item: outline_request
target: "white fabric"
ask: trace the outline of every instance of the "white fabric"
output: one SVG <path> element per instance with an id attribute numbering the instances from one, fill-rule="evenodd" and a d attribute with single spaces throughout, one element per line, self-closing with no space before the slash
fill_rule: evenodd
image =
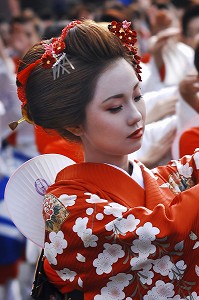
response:
<path id="1" fill-rule="evenodd" d="M 179 94 L 179 101 L 177 105 L 177 111 L 178 123 L 176 136 L 173 142 L 172 147 L 172 158 L 174 159 L 178 159 L 180 158 L 179 149 L 179 141 L 181 136 L 183 132 L 192 127 L 194 127 L 199 126 L 199 116 L 198 112 L 191 107 Z"/>
<path id="2" fill-rule="evenodd" d="M 142 173 L 139 165 L 135 162 L 133 162 L 133 172 L 131 176 L 134 181 L 136 181 L 144 190 L 144 183 Z"/>
<path id="3" fill-rule="evenodd" d="M 170 99 L 171 97 L 178 96 L 178 86 L 173 86 L 171 87 L 165 87 L 157 91 L 153 91 L 144 93 L 143 97 L 144 97 L 145 104 L 146 108 L 146 113 L 149 113 L 160 100 L 164 99 L 164 101 L 166 101 Z"/>
<path id="4" fill-rule="evenodd" d="M 146 125 L 141 148 L 137 151 L 128 155 L 130 159 L 134 159 L 141 160 L 141 158 L 147 154 L 153 144 L 159 142 L 169 131 L 174 130 L 176 129 L 177 125 L 177 117 L 178 116 L 174 115 L 173 116 L 165 118 L 159 121 L 151 123 Z M 162 160 L 156 163 L 156 165 L 161 165 L 168 162 L 171 158 L 171 156 L 170 151 L 167 156 L 164 157 L 164 160 Z"/>
<path id="5" fill-rule="evenodd" d="M 194 67 L 194 50 L 190 47 L 184 44 L 179 42 L 175 43 L 171 40 L 165 47 L 163 54 L 163 58 L 165 62 L 166 73 L 164 81 L 161 81 L 160 75 L 153 57 L 151 59 L 149 63 L 141 63 L 142 71 L 142 78 L 141 87 L 143 93 L 160 90 L 162 88 L 178 84 L 181 79 Z"/>
<path id="6" fill-rule="evenodd" d="M 166 69 L 164 83 L 167 86 L 176 85 L 180 82 L 179 81 L 183 79 L 185 75 L 189 70 L 193 68 L 193 64 L 194 50 L 190 47 L 184 44 L 179 42 L 177 43 L 172 39 L 170 39 L 166 46 L 163 49 L 163 59 L 165 63 L 165 67 Z"/>
<path id="7" fill-rule="evenodd" d="M 191 120 L 192 119 L 198 116 L 198 114 L 196 110 L 194 109 L 182 98 L 180 94 L 179 95 L 179 101 L 177 105 L 177 110 L 178 122 L 178 126 L 177 128 L 178 132 L 184 131 L 185 129 L 189 128 L 189 124 Z"/>

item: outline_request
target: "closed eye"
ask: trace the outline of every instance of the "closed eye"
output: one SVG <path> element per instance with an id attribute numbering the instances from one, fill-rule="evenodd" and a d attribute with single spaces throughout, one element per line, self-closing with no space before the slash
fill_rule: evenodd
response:
<path id="1" fill-rule="evenodd" d="M 109 108 L 108 111 L 110 111 L 112 113 L 116 113 L 122 110 L 123 106 L 121 104 L 120 106 Z"/>
<path id="2" fill-rule="evenodd" d="M 136 102 L 140 101 L 143 97 L 143 95 L 140 95 L 134 98 L 135 103 Z"/>

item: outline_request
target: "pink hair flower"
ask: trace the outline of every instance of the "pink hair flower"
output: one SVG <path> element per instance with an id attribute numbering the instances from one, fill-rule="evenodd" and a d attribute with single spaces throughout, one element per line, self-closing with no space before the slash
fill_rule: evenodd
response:
<path id="1" fill-rule="evenodd" d="M 44 48 L 46 53 L 52 53 L 53 51 L 53 44 L 52 43 L 48 44 L 42 43 L 44 44 L 42 44 Z"/>
<path id="2" fill-rule="evenodd" d="M 124 29 L 128 29 L 130 27 L 131 23 L 131 22 L 126 21 L 128 20 L 124 20 L 122 23 L 122 28 Z"/>

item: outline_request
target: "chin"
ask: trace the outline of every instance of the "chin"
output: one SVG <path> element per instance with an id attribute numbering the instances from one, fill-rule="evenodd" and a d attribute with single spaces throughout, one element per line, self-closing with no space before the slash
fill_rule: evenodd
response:
<path id="1" fill-rule="evenodd" d="M 133 149 L 127 154 L 129 154 L 133 153 L 137 151 L 141 148 L 142 142 L 138 143 L 140 144 L 134 145 L 135 146 L 131 148 Z"/>

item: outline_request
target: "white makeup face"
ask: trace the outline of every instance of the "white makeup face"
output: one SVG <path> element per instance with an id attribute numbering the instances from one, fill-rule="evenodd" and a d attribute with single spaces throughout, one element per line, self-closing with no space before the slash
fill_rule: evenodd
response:
<path id="1" fill-rule="evenodd" d="M 98 79 L 94 96 L 92 100 L 88 105 L 86 109 L 86 119 L 83 125 L 81 125 L 81 137 L 85 151 L 85 157 L 86 161 L 113 163 L 117 164 L 117 160 L 120 160 L 125 156 L 139 149 L 141 145 L 145 121 L 145 105 L 141 93 L 138 79 L 132 66 L 124 59 L 120 59 L 110 65 L 108 69 L 104 71 Z"/>

